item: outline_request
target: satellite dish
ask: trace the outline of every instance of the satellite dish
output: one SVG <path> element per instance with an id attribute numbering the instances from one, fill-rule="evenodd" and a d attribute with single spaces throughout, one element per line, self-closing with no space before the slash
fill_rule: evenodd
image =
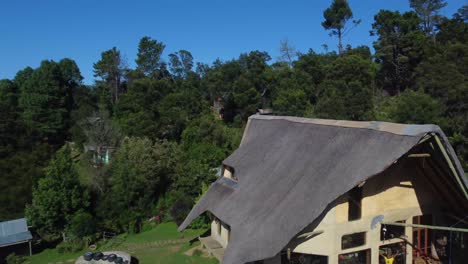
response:
<path id="1" fill-rule="evenodd" d="M 383 215 L 379 215 L 375 217 L 374 217 L 371 222 L 371 230 L 375 229 L 378 225 L 379 224 L 384 221 L 384 217 Z"/>

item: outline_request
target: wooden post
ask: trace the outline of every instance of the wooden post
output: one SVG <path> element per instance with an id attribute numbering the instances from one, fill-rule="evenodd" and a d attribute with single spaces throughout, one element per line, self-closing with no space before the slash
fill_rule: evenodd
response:
<path id="1" fill-rule="evenodd" d="M 29 243 L 29 255 L 32 256 L 32 250 L 31 241 L 30 239 L 28 245 Z"/>
<path id="2" fill-rule="evenodd" d="M 405 241 L 406 247 L 405 251 L 406 253 L 406 257 L 405 255 L 406 261 L 406 263 L 411 264 L 409 263 L 413 263 L 413 249 L 411 245 Z M 413 228 L 408 226 L 406 226 L 405 229 L 405 234 L 407 238 L 407 240 L 413 242 Z M 409 217 L 406 221 L 406 223 L 414 224 L 413 223 L 413 217 Z"/>

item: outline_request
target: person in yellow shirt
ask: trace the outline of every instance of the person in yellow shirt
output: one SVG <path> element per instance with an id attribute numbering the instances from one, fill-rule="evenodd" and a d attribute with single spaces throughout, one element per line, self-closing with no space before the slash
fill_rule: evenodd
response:
<path id="1" fill-rule="evenodd" d="M 387 251 L 382 254 L 379 255 L 384 259 L 385 263 L 386 264 L 395 264 L 395 257 L 399 254 L 392 254 L 392 252 L 391 248 L 387 248 L 386 250 Z"/>
<path id="2" fill-rule="evenodd" d="M 394 264 L 395 257 L 394 259 L 394 257 L 390 257 L 388 258 L 385 256 L 383 256 L 384 260 L 385 260 L 385 264 Z"/>

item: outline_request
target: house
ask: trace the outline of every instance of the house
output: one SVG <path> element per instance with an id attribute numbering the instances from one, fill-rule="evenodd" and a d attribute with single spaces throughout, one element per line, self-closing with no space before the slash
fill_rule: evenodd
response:
<path id="1" fill-rule="evenodd" d="M 465 263 L 468 258 L 468 183 L 461 165 L 447 139 L 439 127 L 434 125 L 410 125 L 381 122 L 363 122 L 311 119 L 291 117 L 255 115 L 249 118 L 240 146 L 233 154 L 223 161 L 224 175 L 211 185 L 209 189 L 193 208 L 178 230 L 183 230 L 199 215 L 206 212 L 212 216 L 211 235 L 200 239 L 205 247 L 225 264 L 260 263 L 272 264 L 287 263 L 343 264 L 350 263 L 392 263 L 424 263 L 428 259 L 440 259 L 443 264 L 451 257 L 454 263 Z"/>
<path id="2" fill-rule="evenodd" d="M 104 164 L 104 165 L 108 165 L 109 164 L 111 159 L 111 155 L 113 155 L 117 148 L 116 147 L 108 146 L 84 145 L 84 152 L 87 153 L 91 153 L 92 155 L 92 160 L 91 158 L 92 163 L 96 166 Z"/>
<path id="3" fill-rule="evenodd" d="M 8 221 L 0 222 L 0 263 L 4 263 L 5 259 L 9 254 L 14 253 L 18 255 L 32 255 L 31 244 L 32 236 L 27 226 L 25 217 L 20 219 L 12 220 Z"/>
<path id="4" fill-rule="evenodd" d="M 108 165 L 113 156 L 113 155 L 117 148 L 118 138 L 117 133 L 105 113 L 101 111 L 95 113 L 91 116 L 84 119 L 80 124 L 88 140 L 88 141 L 84 146 L 84 153 L 89 153 L 91 157 L 89 158 L 95 167 L 100 167 L 104 165 Z"/>

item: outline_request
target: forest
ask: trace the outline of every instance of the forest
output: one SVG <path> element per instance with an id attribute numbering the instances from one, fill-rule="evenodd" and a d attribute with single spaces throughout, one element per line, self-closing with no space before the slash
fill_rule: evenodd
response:
<path id="1" fill-rule="evenodd" d="M 139 42 L 135 68 L 129 68 L 118 47 L 109 47 L 93 65 L 95 80 L 93 85 L 85 85 L 78 66 L 73 59 L 45 60 L 36 68 L 27 67 L 17 72 L 15 78 L 0 80 L 0 205 L 0 221 L 26 216 L 29 224 L 43 240 L 52 241 L 65 237 L 84 238 L 99 231 L 126 232 L 139 232 L 142 222 L 152 217 L 178 223 L 183 219 L 195 202 L 215 179 L 223 159 L 238 147 L 248 117 L 262 109 L 272 109 L 274 114 L 317 118 L 355 120 L 373 120 L 417 124 L 437 124 L 446 133 L 464 168 L 468 169 L 468 5 L 463 6 L 451 17 L 441 16 L 439 11 L 447 4 L 443 0 L 410 0 L 411 11 L 403 12 L 382 9 L 376 14 L 369 34 L 377 38 L 372 47 L 343 43 L 343 36 L 359 23 L 345 0 L 335 0 L 324 12 L 323 26 L 338 43 L 336 50 L 298 52 L 289 40 L 279 42 L 279 56 L 275 57 L 263 51 L 255 50 L 226 61 L 217 60 L 209 64 L 195 62 L 189 50 L 182 50 L 165 56 L 165 43 L 146 35 Z M 201 219 L 193 225 L 203 225 L 206 219 Z"/>

